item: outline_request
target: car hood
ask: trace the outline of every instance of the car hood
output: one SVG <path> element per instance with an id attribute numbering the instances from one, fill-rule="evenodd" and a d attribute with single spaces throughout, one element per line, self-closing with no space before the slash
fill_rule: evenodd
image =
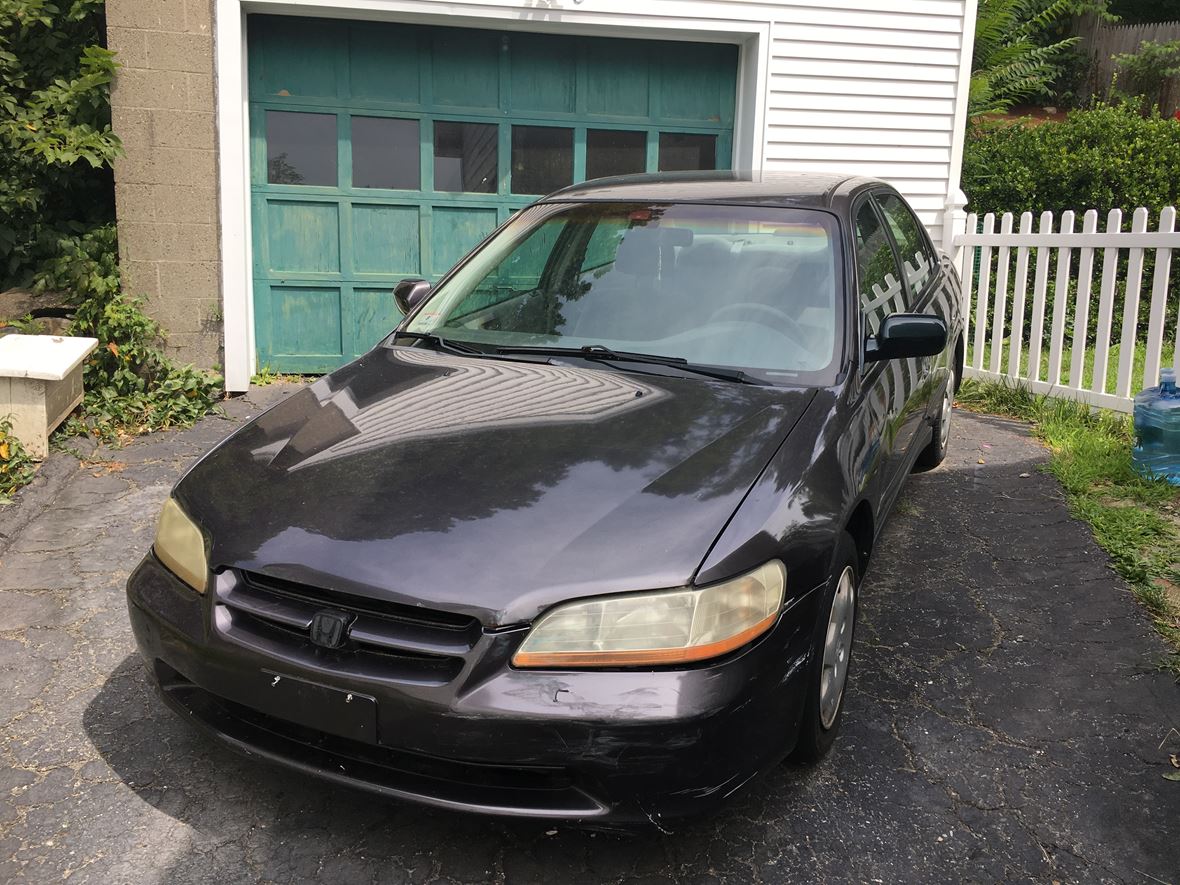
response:
<path id="1" fill-rule="evenodd" d="M 300 391 L 250 423 L 200 461 L 176 488 L 177 498 L 211 538 L 210 564 L 215 570 L 230 566 L 345 592 L 470 614 L 493 626 L 527 621 L 558 600 L 597 593 L 685 586 L 757 476 L 814 397 L 814 391 L 625 372 L 606 366 L 553 364 L 463 357 L 421 348 L 380 348 Z"/>

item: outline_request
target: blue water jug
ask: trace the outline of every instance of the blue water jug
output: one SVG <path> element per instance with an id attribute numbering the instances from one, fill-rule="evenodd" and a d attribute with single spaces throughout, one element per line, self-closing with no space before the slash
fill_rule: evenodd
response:
<path id="1" fill-rule="evenodd" d="M 1132 452 L 1132 459 L 1136 470 L 1145 476 L 1163 478 L 1176 485 L 1180 485 L 1180 393 L 1177 389 L 1174 370 L 1165 368 L 1160 374 L 1160 386 L 1142 390 L 1136 397 L 1134 405 L 1134 424 L 1136 444 Z"/>

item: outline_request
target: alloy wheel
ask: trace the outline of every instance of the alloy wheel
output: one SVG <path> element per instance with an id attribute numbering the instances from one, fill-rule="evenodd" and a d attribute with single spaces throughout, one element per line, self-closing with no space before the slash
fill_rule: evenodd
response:
<path id="1" fill-rule="evenodd" d="M 832 603 L 824 644 L 819 697 L 820 717 L 823 728 L 831 728 L 839 711 L 846 681 L 851 650 L 855 613 L 856 592 L 855 573 L 850 565 L 840 575 Z"/>

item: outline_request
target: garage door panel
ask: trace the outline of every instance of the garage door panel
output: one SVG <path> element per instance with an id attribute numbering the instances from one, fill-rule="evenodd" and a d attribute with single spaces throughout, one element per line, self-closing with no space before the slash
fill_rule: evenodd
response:
<path id="1" fill-rule="evenodd" d="M 510 72 L 510 104 L 513 111 L 524 114 L 540 112 L 572 113 L 576 110 L 575 103 L 577 56 L 577 44 L 573 39 L 549 35 L 514 35 L 511 39 Z"/>
<path id="2" fill-rule="evenodd" d="M 373 273 L 411 275 L 417 272 L 420 266 L 420 228 L 418 207 L 375 204 L 353 204 L 352 209 L 352 249 L 353 269 L 354 273 Z"/>
<path id="3" fill-rule="evenodd" d="M 278 17 L 249 16 L 248 23 L 250 43 L 251 94 L 258 96 L 276 96 L 300 98 L 336 98 L 340 93 L 340 63 L 347 40 L 344 23 L 323 20 L 315 29 L 309 28 L 301 20 Z"/>
<path id="4" fill-rule="evenodd" d="M 604 40 L 588 44 L 585 48 L 587 75 L 586 110 L 591 114 L 621 117 L 647 118 L 650 112 L 649 89 L 649 62 L 647 53 L 638 50 L 632 41 Z"/>
<path id="5" fill-rule="evenodd" d="M 380 23 L 356 23 L 349 27 L 349 77 L 351 98 L 397 104 L 418 105 L 421 101 L 420 62 L 419 58 L 421 33 L 418 29 Z"/>
<path id="6" fill-rule="evenodd" d="M 736 68 L 736 47 L 701 45 L 691 45 L 680 53 L 668 53 L 663 56 L 663 75 L 660 79 L 660 115 L 670 119 L 707 120 L 722 124 L 731 124 L 735 97 L 732 79 L 728 83 L 723 71 Z M 691 64 L 685 65 L 685 54 L 693 60 Z"/>
<path id="7" fill-rule="evenodd" d="M 488 73 L 498 71 L 501 36 L 491 32 L 471 31 L 456 29 L 437 29 L 432 41 L 432 100 L 434 104 L 453 107 L 497 109 L 500 101 L 499 77 Z"/>
<path id="8" fill-rule="evenodd" d="M 339 242 L 339 206 L 333 202 L 275 200 L 267 200 L 266 220 L 268 268 L 272 273 L 340 273 Z"/>
<path id="9" fill-rule="evenodd" d="M 478 208 L 435 206 L 432 215 L 432 266 L 429 272 L 435 277 L 445 272 L 497 226 L 497 208 Z"/>
<path id="10" fill-rule="evenodd" d="M 352 337 L 352 356 L 357 356 L 373 347 L 393 329 L 401 319 L 402 315 L 396 306 L 393 296 L 393 286 L 387 287 L 354 287 L 351 300 L 353 322 Z"/>
<path id="11" fill-rule="evenodd" d="M 289 286 L 269 285 L 268 337 L 270 354 L 277 357 L 304 356 L 338 358 L 344 355 L 344 344 L 342 334 L 342 312 L 341 287 L 302 285 Z"/>

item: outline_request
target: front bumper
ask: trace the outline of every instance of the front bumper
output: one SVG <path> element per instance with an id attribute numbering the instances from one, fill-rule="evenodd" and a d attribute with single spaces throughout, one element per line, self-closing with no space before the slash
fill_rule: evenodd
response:
<path id="1" fill-rule="evenodd" d="M 771 631 L 749 647 L 718 662 L 689 669 L 646 671 L 568 671 L 514 670 L 507 664 L 525 630 L 482 631 L 457 673 L 422 677 L 393 669 L 347 665 L 292 637 L 288 647 L 272 642 L 264 651 L 248 647 L 226 630 L 216 593 L 196 594 L 149 554 L 128 580 L 129 615 L 137 643 L 167 704 L 230 747 L 333 781 L 388 796 L 459 810 L 515 816 L 619 822 L 668 819 L 707 811 L 788 752 L 794 744 L 804 696 L 814 593 L 788 610 Z"/>

